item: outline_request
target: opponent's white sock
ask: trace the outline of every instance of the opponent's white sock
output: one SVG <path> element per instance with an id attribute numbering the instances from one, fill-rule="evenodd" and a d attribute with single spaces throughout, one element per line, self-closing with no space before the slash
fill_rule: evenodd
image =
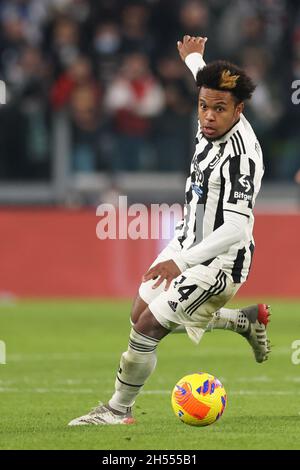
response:
<path id="1" fill-rule="evenodd" d="M 133 406 L 136 397 L 139 393 L 145 382 L 154 370 L 157 362 L 156 353 L 156 348 L 159 342 L 160 341 L 137 332 L 136 330 L 132 329 L 130 335 L 128 350 L 122 354 L 119 369 L 115 383 L 115 392 L 109 402 L 110 407 L 120 412 L 125 413 Z"/>

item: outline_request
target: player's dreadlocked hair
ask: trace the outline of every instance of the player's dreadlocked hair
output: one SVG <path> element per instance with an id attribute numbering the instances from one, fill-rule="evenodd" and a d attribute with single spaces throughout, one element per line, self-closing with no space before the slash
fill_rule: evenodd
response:
<path id="1" fill-rule="evenodd" d="M 240 102 L 250 99 L 255 88 L 255 86 L 251 78 L 241 69 L 237 66 L 227 61 L 214 61 L 206 66 L 197 73 L 197 85 L 200 89 L 201 86 L 208 88 L 223 91 L 230 91 L 239 103 Z"/>

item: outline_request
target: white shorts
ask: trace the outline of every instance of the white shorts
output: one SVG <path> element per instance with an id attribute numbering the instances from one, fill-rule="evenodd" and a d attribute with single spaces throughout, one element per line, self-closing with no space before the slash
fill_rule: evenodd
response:
<path id="1" fill-rule="evenodd" d="M 164 291 L 165 281 L 156 289 L 151 289 L 157 280 L 150 280 L 140 285 L 139 292 L 140 297 L 148 304 L 150 310 L 161 325 L 167 329 L 172 330 L 179 325 L 184 325 L 191 339 L 196 340 L 191 336 L 195 336 L 193 332 L 197 331 L 197 342 L 199 342 L 206 327 L 215 312 L 222 307 L 235 295 L 241 284 L 235 284 L 230 279 L 220 268 L 219 262 L 216 258 L 209 266 L 199 265 L 184 270 L 177 278 L 172 281 L 168 291 Z M 173 254 L 178 250 L 173 247 L 168 245 L 159 255 L 151 266 L 153 266 L 160 262 L 171 259 Z"/>

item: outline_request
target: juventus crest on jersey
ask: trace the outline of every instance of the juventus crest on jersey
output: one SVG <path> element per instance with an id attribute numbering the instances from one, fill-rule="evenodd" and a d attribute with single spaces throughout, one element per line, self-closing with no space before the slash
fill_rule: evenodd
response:
<path id="1" fill-rule="evenodd" d="M 186 186 L 184 219 L 175 231 L 183 251 L 187 250 L 200 242 L 224 223 L 224 211 L 235 212 L 244 216 L 249 219 L 243 240 L 231 246 L 227 252 L 217 256 L 223 269 L 235 283 L 244 282 L 247 278 L 250 268 L 254 249 L 254 242 L 252 233 L 254 220 L 253 209 L 256 197 L 259 191 L 264 170 L 261 148 L 251 126 L 245 117 L 241 115 L 240 120 L 221 138 L 211 141 L 206 138 L 201 131 L 200 126 L 196 137 L 196 149 L 191 164 L 190 175 L 187 179 Z M 213 260 L 207 260 L 204 264 L 209 265 Z"/>

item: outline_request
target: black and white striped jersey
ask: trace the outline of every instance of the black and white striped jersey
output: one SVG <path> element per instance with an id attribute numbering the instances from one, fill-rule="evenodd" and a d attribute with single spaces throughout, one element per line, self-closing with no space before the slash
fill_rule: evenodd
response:
<path id="1" fill-rule="evenodd" d="M 259 143 L 251 126 L 245 117 L 241 115 L 240 120 L 221 138 L 211 141 L 205 138 L 199 127 L 196 138 L 196 148 L 191 164 L 190 175 L 187 179 L 186 184 L 184 219 L 178 225 L 176 229 L 176 235 L 183 253 L 195 246 L 217 229 L 224 223 L 224 210 L 240 214 L 248 219 L 247 226 L 242 239 L 230 246 L 228 250 L 217 256 L 221 269 L 236 283 L 244 282 L 248 276 L 254 251 L 253 228 L 254 221 L 253 210 L 256 197 L 259 192 L 264 171 L 262 153 Z M 211 259 L 203 263 L 208 265 L 213 260 Z"/>

